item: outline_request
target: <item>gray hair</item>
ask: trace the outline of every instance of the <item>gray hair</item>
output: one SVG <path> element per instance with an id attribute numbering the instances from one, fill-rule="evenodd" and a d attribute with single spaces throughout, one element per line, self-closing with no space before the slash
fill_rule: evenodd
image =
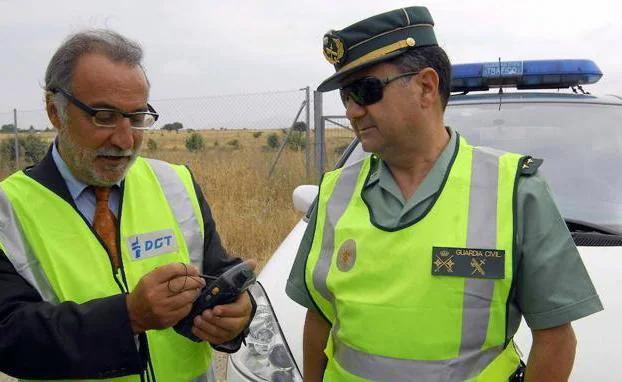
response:
<path id="1" fill-rule="evenodd" d="M 438 90 L 441 101 L 442 110 L 444 111 L 447 105 L 450 94 L 451 78 L 451 63 L 445 51 L 440 46 L 428 46 L 409 50 L 390 62 L 397 66 L 401 73 L 413 71 L 419 71 L 429 66 L 436 71 L 439 77 L 439 88 Z"/>
<path id="2" fill-rule="evenodd" d="M 149 83 L 142 65 L 143 51 L 138 43 L 123 36 L 118 33 L 108 29 L 94 29 L 79 32 L 69 36 L 57 50 L 49 62 L 45 75 L 45 90 L 47 95 L 51 96 L 50 91 L 55 88 L 62 88 L 71 92 L 73 77 L 76 64 L 79 58 L 86 54 L 93 53 L 102 54 L 113 62 L 124 62 L 131 66 L 138 66 L 142 69 L 149 87 Z M 58 111 L 59 116 L 63 124 L 67 122 L 66 108 L 68 100 L 58 92 L 54 97 L 53 101 Z"/>

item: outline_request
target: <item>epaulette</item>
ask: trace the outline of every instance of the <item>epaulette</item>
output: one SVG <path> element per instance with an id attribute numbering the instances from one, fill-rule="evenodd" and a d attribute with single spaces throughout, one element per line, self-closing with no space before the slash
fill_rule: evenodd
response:
<path id="1" fill-rule="evenodd" d="M 541 159 L 537 159 L 529 156 L 524 158 L 523 159 L 521 165 L 521 175 L 523 175 L 530 176 L 535 174 L 543 162 L 543 160 Z"/>

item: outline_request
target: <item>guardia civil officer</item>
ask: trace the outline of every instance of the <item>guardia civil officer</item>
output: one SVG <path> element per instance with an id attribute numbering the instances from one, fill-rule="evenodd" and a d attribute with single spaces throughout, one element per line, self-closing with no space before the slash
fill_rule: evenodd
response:
<path id="1" fill-rule="evenodd" d="M 451 66 L 447 55 L 437 44 L 431 15 L 425 7 L 407 7 L 374 16 L 323 36 L 323 54 L 337 72 L 321 83 L 318 91 L 340 90 L 346 114 L 364 150 L 374 154 L 350 166 L 326 173 L 321 183 L 318 199 L 287 284 L 287 295 L 308 309 L 304 333 L 304 375 L 306 381 L 502 381 L 520 377 L 521 360 L 512 339 L 523 316 L 533 332 L 533 344 L 526 368 L 526 381 L 564 381 L 571 372 L 577 342 L 570 322 L 603 309 L 569 233 L 538 170 L 541 161 L 525 156 L 471 145 L 458 133 L 460 126 L 444 127 L 443 115 L 450 93 Z"/>
<path id="2" fill-rule="evenodd" d="M 22 379 L 112 379 L 126 381 L 206 381 L 211 363 L 211 345 L 220 350 L 232 352 L 238 349 L 252 315 L 254 304 L 247 293 L 233 303 L 216 307 L 195 318 L 193 333 L 204 341 L 196 343 L 176 333 L 171 327 L 188 314 L 204 282 L 198 273 L 217 275 L 242 260 L 229 257 L 221 244 L 208 204 L 188 168 L 138 156 L 145 130 L 153 125 L 159 115 L 148 102 L 149 83 L 142 65 L 142 50 L 138 44 L 111 30 L 94 30 L 73 34 L 56 51 L 47 68 L 44 88 L 47 113 L 58 134 L 46 157 L 33 167 L 15 173 L 0 183 L 0 371 Z"/>

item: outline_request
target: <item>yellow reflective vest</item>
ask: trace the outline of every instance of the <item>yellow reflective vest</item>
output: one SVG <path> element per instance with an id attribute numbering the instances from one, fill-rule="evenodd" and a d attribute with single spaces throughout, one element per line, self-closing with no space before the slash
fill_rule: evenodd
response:
<path id="1" fill-rule="evenodd" d="M 344 168 L 327 173 L 320 186 L 316 228 L 305 271 L 305 282 L 316 305 L 332 325 L 326 349 L 328 360 L 324 381 L 506 381 L 519 366 L 520 360 L 513 342 L 506 339 L 508 301 L 513 278 L 515 188 L 524 158 L 519 155 L 470 146 L 463 138 L 458 138 L 455 155 L 437 198 L 423 215 L 410 225 L 387 230 L 375 223 L 361 194 L 370 172 L 371 157 Z"/>
<path id="2" fill-rule="evenodd" d="M 142 276 L 159 266 L 175 262 L 192 263 L 202 269 L 203 251 L 203 221 L 190 173 L 185 167 L 139 157 L 127 173 L 120 207 L 118 241 L 123 267 L 114 278 L 108 254 L 92 229 L 75 209 L 56 194 L 21 172 L 16 173 L 0 183 L 0 213 L 6 213 L 13 229 L 0 242 L 0 246 L 16 269 L 39 293 L 45 301 L 56 304 L 66 301 L 81 303 L 122 293 L 118 280 L 124 279 L 125 289 L 132 291 Z M 150 355 L 158 381 L 189 381 L 205 374 L 211 363 L 211 349 L 209 343 L 195 343 L 178 334 L 171 328 L 164 330 L 149 330 L 147 334 Z M 114 379 L 120 381 L 140 381 L 138 374 Z"/>

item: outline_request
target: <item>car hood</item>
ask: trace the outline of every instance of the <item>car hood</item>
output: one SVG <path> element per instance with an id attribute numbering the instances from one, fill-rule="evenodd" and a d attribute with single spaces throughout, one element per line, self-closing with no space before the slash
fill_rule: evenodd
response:
<path id="1" fill-rule="evenodd" d="M 573 323 L 578 342 L 576 358 L 571 380 L 576 381 L 594 380 L 603 381 L 611 381 L 618 380 L 617 374 L 610 367 L 617 363 L 620 356 L 616 348 L 618 343 L 622 342 L 622 331 L 620 331 L 616 320 L 622 316 L 622 278 L 619 273 L 619 263 L 622 259 L 622 247 L 579 247 L 582 258 L 606 310 Z M 301 240 L 307 225 L 306 221 L 300 220 L 262 270 L 258 277 L 268 296 L 289 347 L 301 372 L 303 367 L 302 344 L 303 331 L 306 309 L 293 301 L 285 294 L 285 286 Z M 524 360 L 527 360 L 531 343 L 531 334 L 524 320 L 515 338 L 518 346 L 522 351 Z"/>

